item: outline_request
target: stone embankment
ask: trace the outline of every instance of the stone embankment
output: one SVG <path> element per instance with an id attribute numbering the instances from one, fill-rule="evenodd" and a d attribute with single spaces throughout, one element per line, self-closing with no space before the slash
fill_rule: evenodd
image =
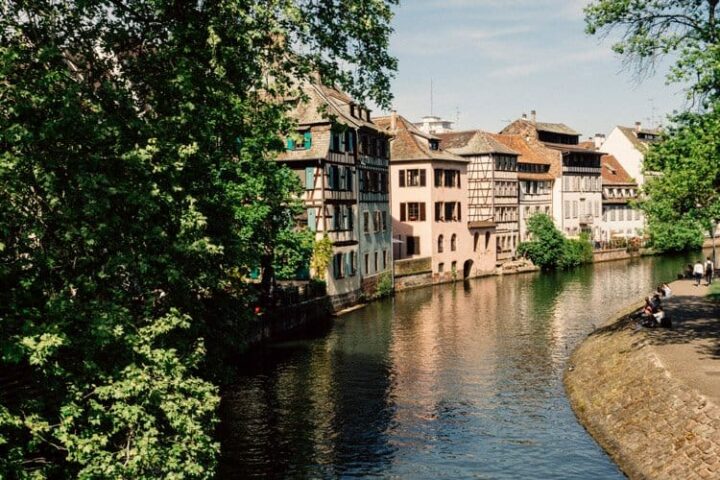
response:
<path id="1" fill-rule="evenodd" d="M 582 424 L 631 479 L 673 480 L 720 479 L 720 336 L 717 304 L 705 296 L 706 287 L 694 287 L 687 280 L 673 283 L 676 296 L 665 303 L 676 327 L 672 330 L 638 329 L 628 317 L 629 310 L 615 317 L 619 320 L 594 332 L 573 354 L 565 376 L 565 383 L 570 403 Z"/>

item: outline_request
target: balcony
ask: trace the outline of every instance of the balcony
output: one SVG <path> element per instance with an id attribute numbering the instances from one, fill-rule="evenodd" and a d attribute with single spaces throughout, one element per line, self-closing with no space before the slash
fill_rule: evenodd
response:
<path id="1" fill-rule="evenodd" d="M 594 222 L 594 217 L 590 214 L 584 214 L 579 216 L 579 221 L 580 225 L 592 225 Z"/>

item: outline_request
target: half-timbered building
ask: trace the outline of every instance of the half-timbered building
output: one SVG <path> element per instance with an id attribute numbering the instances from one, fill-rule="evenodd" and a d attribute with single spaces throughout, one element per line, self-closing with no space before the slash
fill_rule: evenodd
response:
<path id="1" fill-rule="evenodd" d="M 315 83 L 309 83 L 304 86 L 305 100 L 299 103 L 292 113 L 298 124 L 297 131 L 287 139 L 286 151 L 277 158 L 299 175 L 305 188 L 303 199 L 307 208 L 303 220 L 319 239 L 327 235 L 333 245 L 333 256 L 326 272 L 311 272 L 316 276 L 326 279 L 328 293 L 335 308 L 353 303 L 360 298 L 363 284 L 372 286 L 374 276 L 391 269 L 391 223 L 382 221 L 389 216 L 388 193 L 388 137 L 371 122 L 370 111 L 339 90 Z M 369 236 L 364 230 L 368 218 L 374 221 Z"/>
<path id="2" fill-rule="evenodd" d="M 471 225 L 478 227 L 495 224 L 496 228 L 496 248 L 497 260 L 500 264 L 513 258 L 518 242 L 519 219 L 518 206 L 518 153 L 493 138 L 491 134 L 480 130 L 442 133 L 438 135 L 447 151 L 465 158 L 469 161 L 467 190 L 468 200 L 468 219 Z"/>

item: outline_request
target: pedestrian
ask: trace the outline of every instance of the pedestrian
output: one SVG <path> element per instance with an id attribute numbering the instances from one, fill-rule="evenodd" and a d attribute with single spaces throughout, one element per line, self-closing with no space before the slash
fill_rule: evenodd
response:
<path id="1" fill-rule="evenodd" d="M 706 281 L 708 286 L 712 283 L 714 275 L 714 264 L 710 257 L 707 257 L 705 264 L 705 273 Z"/>
<path id="2" fill-rule="evenodd" d="M 699 286 L 705 271 L 704 267 L 700 260 L 698 260 L 694 265 L 693 269 L 693 273 L 695 280 L 695 286 Z"/>

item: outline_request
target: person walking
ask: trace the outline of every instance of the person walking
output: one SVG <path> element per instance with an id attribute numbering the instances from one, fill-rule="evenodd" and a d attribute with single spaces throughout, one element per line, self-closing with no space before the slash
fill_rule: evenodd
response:
<path id="1" fill-rule="evenodd" d="M 710 257 L 706 257 L 705 268 L 705 273 L 706 281 L 708 286 L 712 283 L 714 275 L 714 264 Z"/>
<path id="2" fill-rule="evenodd" d="M 703 275 L 705 271 L 703 263 L 699 260 L 694 264 L 693 270 L 693 274 L 695 279 L 695 286 L 699 286 L 703 277 Z"/>

